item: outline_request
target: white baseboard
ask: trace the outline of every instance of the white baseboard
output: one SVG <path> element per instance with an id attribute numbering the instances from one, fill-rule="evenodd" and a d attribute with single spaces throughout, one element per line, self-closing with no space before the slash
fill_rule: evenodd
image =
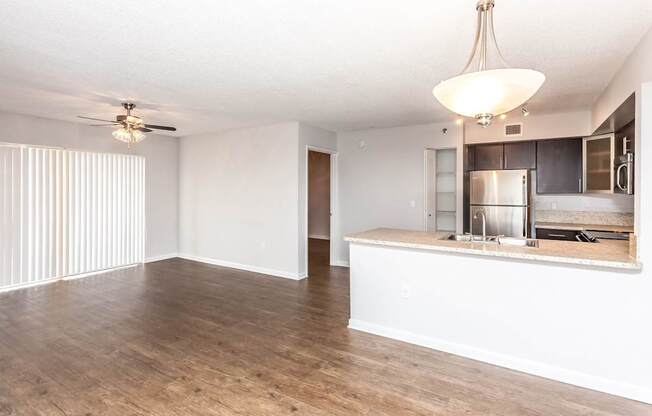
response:
<path id="1" fill-rule="evenodd" d="M 458 344 L 380 325 L 373 324 L 350 318 L 348 327 L 357 330 L 398 340 L 484 362 L 503 367 L 570 384 L 623 397 L 652 404 L 652 389 L 646 387 L 613 380 L 550 365 L 477 348 L 471 346 Z"/>
<path id="2" fill-rule="evenodd" d="M 89 272 L 66 276 L 60 279 L 66 281 L 79 279 L 95 275 L 107 273 L 117 271 L 123 269 L 132 268 L 141 265 L 141 263 L 136 263 L 132 264 L 126 265 L 116 267 Z"/>
<path id="3" fill-rule="evenodd" d="M 184 259 L 220 266 L 264 274 L 295 280 L 300 280 L 308 276 L 304 273 L 296 273 L 271 269 L 255 266 L 243 264 L 222 260 L 196 256 L 184 253 L 179 253 L 177 257 Z"/>
<path id="4" fill-rule="evenodd" d="M 348 261 L 339 260 L 335 260 L 331 265 L 335 266 L 344 267 L 350 267 L 350 265 Z"/>
<path id="5" fill-rule="evenodd" d="M 8 292 L 18 290 L 25 289 L 52 283 L 62 280 L 62 277 L 56 277 L 36 282 L 17 284 L 0 288 L 0 293 Z"/>
<path id="6" fill-rule="evenodd" d="M 94 275 L 106 273 L 128 268 L 137 267 L 141 263 L 134 263 L 136 264 L 127 265 L 106 269 L 72 275 L 60 276 L 39 281 L 8 286 L 0 288 L 0 293 L 9 292 L 11 291 L 25 289 L 53 283 L 60 281 L 67 281 L 79 279 Z"/>
<path id="7" fill-rule="evenodd" d="M 170 253 L 168 254 L 150 257 L 145 259 L 145 263 L 149 263 L 159 261 L 165 260 L 178 257 L 178 253 Z"/>
<path id="8" fill-rule="evenodd" d="M 308 237 L 309 238 L 313 239 L 330 240 L 330 236 L 326 235 L 313 234 L 309 234 Z"/>

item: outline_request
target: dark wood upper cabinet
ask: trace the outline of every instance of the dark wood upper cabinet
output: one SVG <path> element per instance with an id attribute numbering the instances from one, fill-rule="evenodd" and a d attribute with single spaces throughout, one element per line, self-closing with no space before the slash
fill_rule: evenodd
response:
<path id="1" fill-rule="evenodd" d="M 503 146 L 502 142 L 497 144 L 489 144 L 475 145 L 474 164 L 474 170 L 496 170 L 503 169 Z"/>
<path id="2" fill-rule="evenodd" d="M 532 141 L 525 141 L 523 142 L 510 142 L 504 143 L 504 169 L 536 169 L 536 142 Z"/>
<path id="3" fill-rule="evenodd" d="M 537 188 L 537 194 L 549 194 L 582 193 L 582 138 L 573 138 L 571 139 L 564 139 L 544 140 L 538 141 L 536 146 Z"/>
<path id="4" fill-rule="evenodd" d="M 465 170 L 467 171 L 471 171 L 475 170 L 475 145 L 467 145 L 469 146 L 465 146 L 465 154 L 464 152 L 465 160 Z"/>

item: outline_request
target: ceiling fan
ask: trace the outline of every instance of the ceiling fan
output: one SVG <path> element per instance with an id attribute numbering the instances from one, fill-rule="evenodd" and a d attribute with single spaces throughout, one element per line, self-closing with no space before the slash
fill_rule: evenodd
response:
<path id="1" fill-rule="evenodd" d="M 118 129 L 114 130 L 112 134 L 115 139 L 125 142 L 129 145 L 142 141 L 147 136 L 144 134 L 156 130 L 176 131 L 175 127 L 147 124 L 139 117 L 131 114 L 131 111 L 137 106 L 133 103 L 122 103 L 123 108 L 126 110 L 126 114 L 117 115 L 115 121 L 83 116 L 77 116 L 80 118 L 89 120 L 105 122 L 109 124 L 95 124 L 91 126 L 120 126 Z"/>

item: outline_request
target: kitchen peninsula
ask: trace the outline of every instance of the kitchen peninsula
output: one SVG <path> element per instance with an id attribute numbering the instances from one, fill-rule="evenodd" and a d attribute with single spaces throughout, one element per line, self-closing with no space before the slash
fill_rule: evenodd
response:
<path id="1" fill-rule="evenodd" d="M 558 263 L 562 263 L 622 269 L 640 269 L 640 264 L 635 260 L 635 256 L 628 241 L 614 240 L 602 240 L 598 243 L 584 243 L 550 240 L 537 240 L 538 247 L 524 247 L 498 244 L 497 242 L 465 241 L 453 241 L 449 240 L 450 232 L 432 232 L 414 231 L 383 228 L 376 229 L 347 236 L 345 240 L 351 243 L 379 245 L 388 247 L 407 248 L 465 254 Z"/>
<path id="2" fill-rule="evenodd" d="M 349 235 L 345 239 L 350 243 L 351 305 L 350 328 L 380 335 L 521 371 L 593 389 L 642 398 L 652 398 L 652 392 L 636 388 L 642 382 L 634 376 L 642 374 L 639 362 L 623 354 L 623 344 L 633 352 L 639 346 L 627 344 L 632 328 L 646 328 L 648 318 L 636 304 L 627 301 L 628 294 L 647 290 L 647 283 L 641 271 L 642 266 L 630 252 L 629 242 L 616 240 L 593 243 L 546 240 L 538 240 L 539 247 L 517 247 L 488 242 L 468 242 L 447 240 L 451 233 L 434 233 L 382 228 Z"/>

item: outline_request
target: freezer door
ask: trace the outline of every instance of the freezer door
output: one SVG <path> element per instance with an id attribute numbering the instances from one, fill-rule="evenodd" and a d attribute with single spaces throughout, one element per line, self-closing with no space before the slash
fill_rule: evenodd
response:
<path id="1" fill-rule="evenodd" d="M 472 171 L 470 177 L 470 205 L 528 205 L 529 179 L 529 175 L 527 170 L 495 170 L 493 171 Z"/>
<path id="2" fill-rule="evenodd" d="M 484 211 L 486 218 L 486 231 L 487 235 L 492 236 L 503 235 L 509 237 L 529 237 L 529 215 L 527 207 L 497 206 L 471 206 L 470 215 L 471 233 L 475 235 L 482 235 L 482 216 L 479 211 Z"/>

